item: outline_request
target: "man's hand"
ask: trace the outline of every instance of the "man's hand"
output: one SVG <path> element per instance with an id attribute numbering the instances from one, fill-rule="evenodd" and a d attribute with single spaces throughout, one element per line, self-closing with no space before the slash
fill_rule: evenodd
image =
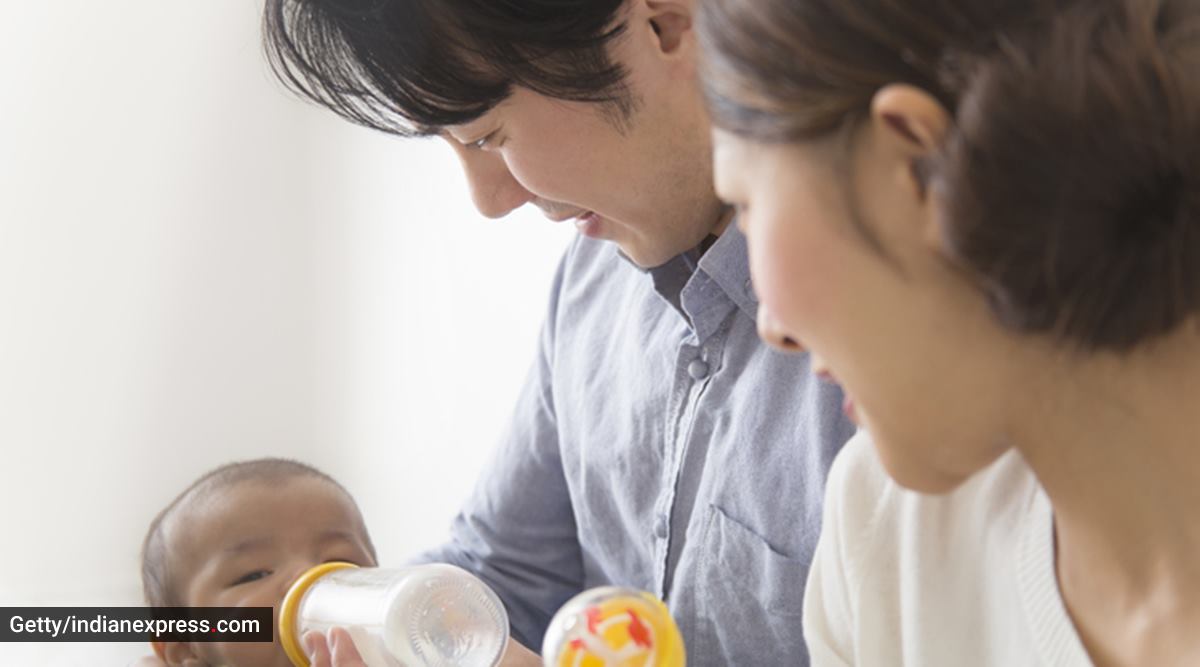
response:
<path id="1" fill-rule="evenodd" d="M 311 667 L 366 667 L 365 662 L 355 648 L 349 633 L 344 628 L 333 628 L 329 633 L 328 641 L 321 633 L 311 632 L 305 634 L 302 640 L 310 658 Z M 500 662 L 500 667 L 542 667 L 541 658 L 515 640 L 510 639 L 503 657 Z"/>
<path id="2" fill-rule="evenodd" d="M 505 653 L 500 662 L 500 667 L 542 667 L 543 663 L 541 657 L 515 640 L 510 638 Z"/>

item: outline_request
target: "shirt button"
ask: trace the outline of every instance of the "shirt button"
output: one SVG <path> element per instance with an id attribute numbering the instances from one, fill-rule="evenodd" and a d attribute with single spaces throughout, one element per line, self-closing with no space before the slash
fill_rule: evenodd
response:
<path id="1" fill-rule="evenodd" d="M 689 363 L 687 370 L 690 377 L 695 380 L 701 380 L 707 377 L 710 369 L 707 363 L 699 359 L 695 359 Z"/>
<path id="2" fill-rule="evenodd" d="M 669 533 L 668 519 L 666 515 L 659 515 L 656 520 L 654 528 L 654 534 L 660 539 L 666 539 Z"/>

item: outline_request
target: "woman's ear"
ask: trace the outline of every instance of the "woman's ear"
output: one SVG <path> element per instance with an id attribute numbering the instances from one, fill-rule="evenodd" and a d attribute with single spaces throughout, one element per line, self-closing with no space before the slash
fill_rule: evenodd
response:
<path id="1" fill-rule="evenodd" d="M 951 116 L 938 100 L 922 89 L 906 84 L 891 84 L 880 89 L 874 96 L 871 103 L 871 119 L 884 133 L 898 140 L 903 148 L 915 155 L 932 155 L 941 146 L 951 122 Z"/>
<path id="2" fill-rule="evenodd" d="M 952 123 L 952 116 L 940 102 L 926 91 L 908 84 L 891 84 L 880 89 L 871 101 L 870 120 L 880 138 L 884 149 L 905 165 L 910 193 L 924 211 L 923 234 L 925 239 L 940 246 L 941 237 L 937 212 L 929 190 L 929 167 L 946 138 Z"/>

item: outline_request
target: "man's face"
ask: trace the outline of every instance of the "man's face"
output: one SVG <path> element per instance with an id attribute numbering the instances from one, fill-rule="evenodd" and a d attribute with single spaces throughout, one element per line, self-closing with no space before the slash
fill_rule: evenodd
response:
<path id="1" fill-rule="evenodd" d="M 629 259 L 644 267 L 654 267 L 691 248 L 715 230 L 723 210 L 712 191 L 709 128 L 696 83 L 691 40 L 665 54 L 650 22 L 637 20 L 636 13 L 629 21 L 628 31 L 611 46 L 612 59 L 625 66 L 636 110 L 623 122 L 599 104 L 557 100 L 520 87 L 505 101 L 472 123 L 446 128 L 442 135 L 459 156 L 468 179 L 474 203 L 483 216 L 500 217 L 528 202 L 537 206 L 553 221 L 573 220 L 582 235 L 615 242 Z"/>

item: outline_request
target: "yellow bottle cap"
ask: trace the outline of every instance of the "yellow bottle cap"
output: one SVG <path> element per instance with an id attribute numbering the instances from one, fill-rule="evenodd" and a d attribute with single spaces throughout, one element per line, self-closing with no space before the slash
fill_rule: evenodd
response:
<path id="1" fill-rule="evenodd" d="M 309 588 L 321 577 L 331 572 L 359 566 L 346 562 L 331 562 L 318 565 L 306 571 L 291 585 L 280 606 L 279 617 L 279 634 L 282 647 L 295 667 L 311 667 L 297 635 L 297 624 L 300 601 Z"/>

